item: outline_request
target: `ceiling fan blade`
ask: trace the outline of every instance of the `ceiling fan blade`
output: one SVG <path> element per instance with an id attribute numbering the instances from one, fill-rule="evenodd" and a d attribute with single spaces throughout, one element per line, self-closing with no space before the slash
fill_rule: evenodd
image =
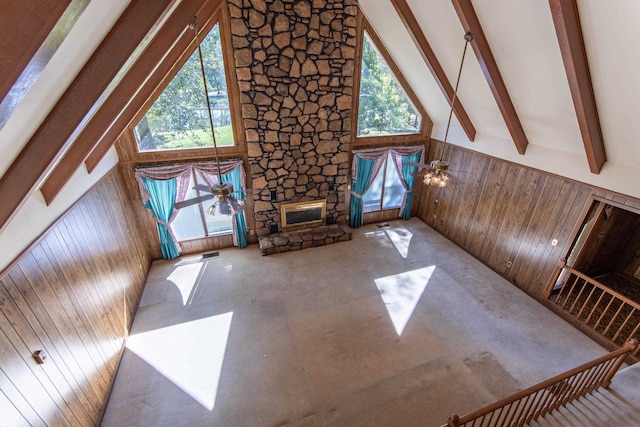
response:
<path id="1" fill-rule="evenodd" d="M 175 209 L 179 209 L 200 203 L 214 198 L 214 194 L 207 194 L 202 196 L 190 199 L 175 203 L 174 206 Z"/>
<path id="2" fill-rule="evenodd" d="M 202 184 L 198 184 L 193 187 L 192 188 L 196 190 L 207 192 L 211 192 L 211 188 L 207 185 Z"/>
<path id="3" fill-rule="evenodd" d="M 432 169 L 431 165 L 429 164 L 422 163 L 416 162 L 407 162 L 406 165 L 410 166 L 414 166 L 420 168 L 428 169 Z"/>

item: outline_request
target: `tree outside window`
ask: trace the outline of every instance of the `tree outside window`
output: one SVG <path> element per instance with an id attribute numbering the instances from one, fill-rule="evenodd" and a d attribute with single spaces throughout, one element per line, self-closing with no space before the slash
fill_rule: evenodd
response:
<path id="1" fill-rule="evenodd" d="M 358 114 L 358 136 L 377 136 L 391 134 L 415 134 L 420 132 L 421 117 L 369 37 L 365 31 L 362 52 L 362 65 Z"/>
<path id="2" fill-rule="evenodd" d="M 197 50 L 189 58 L 135 127 L 134 132 L 140 151 L 147 151 L 213 147 L 201 70 Z M 211 106 L 217 146 L 230 146 L 234 144 L 228 93 L 226 85 L 225 71 L 221 45 L 219 24 L 216 24 L 205 38 L 201 40 L 201 46 Z"/>

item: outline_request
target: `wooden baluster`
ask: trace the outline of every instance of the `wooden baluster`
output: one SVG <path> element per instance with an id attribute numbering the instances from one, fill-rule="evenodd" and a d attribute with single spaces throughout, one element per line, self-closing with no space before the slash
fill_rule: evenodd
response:
<path id="1" fill-rule="evenodd" d="M 602 289 L 598 288 L 601 292 L 599 297 L 597 301 L 594 305 L 588 317 L 584 323 L 588 325 L 594 313 L 599 306 L 603 298 L 603 297 L 608 294 Z"/>
<path id="2" fill-rule="evenodd" d="M 576 304 L 578 304 L 583 293 L 588 283 L 588 282 L 583 279 L 580 279 L 581 285 L 582 285 L 579 292 L 569 310 L 568 309 L 569 314 L 571 314 L 575 308 Z"/>
<path id="3" fill-rule="evenodd" d="M 533 395 L 529 394 L 525 399 L 521 399 L 522 402 L 522 406 L 516 416 L 514 420 L 517 422 L 517 425 L 521 425 L 520 421 L 518 420 L 522 419 L 523 421 L 526 417 L 526 409 L 527 411 L 529 405 L 528 404 L 530 400 Z"/>
<path id="4" fill-rule="evenodd" d="M 621 303 L 618 309 L 615 314 L 610 320 L 607 326 L 603 332 L 602 334 L 606 339 L 606 334 L 607 334 L 610 328 L 615 322 L 615 321 L 620 313 L 625 304 L 625 303 L 621 301 Z"/>
<path id="5" fill-rule="evenodd" d="M 573 377 L 568 378 L 562 382 L 557 383 L 559 389 L 557 393 L 556 398 L 551 406 L 550 411 L 551 412 L 561 406 L 565 403 L 565 397 L 571 392 L 571 387 L 570 383 L 571 379 L 576 376 L 571 376 Z"/>
<path id="6" fill-rule="evenodd" d="M 522 400 L 523 399 L 519 399 L 511 404 L 510 407 L 510 416 L 507 421 L 504 425 L 509 426 L 511 426 L 514 420 L 516 420 L 515 417 L 518 412 L 518 408 L 520 407 Z"/>
<path id="7" fill-rule="evenodd" d="M 529 412 L 531 412 L 527 418 L 526 422 L 529 423 L 539 417 L 536 414 L 541 410 L 541 406 L 543 405 L 548 393 L 545 389 L 535 392 L 536 398 L 532 407 Z"/>
<path id="8" fill-rule="evenodd" d="M 589 294 L 576 317 L 579 320 L 582 315 L 583 312 L 588 305 L 588 303 L 596 290 L 599 289 L 597 286 L 593 286 L 590 293 Z"/>
<path id="9" fill-rule="evenodd" d="M 613 302 L 616 300 L 614 296 L 608 293 L 607 294 L 610 298 L 610 299 L 605 309 L 600 315 L 597 322 L 596 323 L 593 328 L 596 331 L 600 323 L 604 318 L 605 315 L 609 310 Z"/>
<path id="10" fill-rule="evenodd" d="M 562 304 L 561 307 L 566 310 L 566 306 L 569 304 L 570 300 L 570 296 L 574 294 L 574 290 L 577 284 L 580 279 L 578 276 L 574 276 L 576 277 L 574 278 L 567 294 L 565 297 L 565 299 Z"/>
<path id="11" fill-rule="evenodd" d="M 604 368 L 604 369 L 600 370 L 598 374 L 598 377 L 592 389 L 590 392 L 595 390 L 599 387 L 604 385 L 605 381 L 606 378 L 611 371 L 615 364 L 616 360 L 617 359 L 612 359 L 603 364 Z"/>
<path id="12" fill-rule="evenodd" d="M 614 365 L 608 373 L 604 379 L 603 384 L 604 388 L 608 388 L 611 383 L 611 380 L 622 364 L 627 355 L 631 354 L 637 350 L 640 342 L 638 339 L 633 338 L 628 340 L 623 347 L 624 348 L 628 349 L 628 352 L 619 356 L 615 361 Z"/>
<path id="13" fill-rule="evenodd" d="M 528 424 L 531 417 L 532 409 L 536 403 L 538 396 L 539 393 L 536 391 L 530 395 L 531 397 L 530 401 L 524 409 L 524 411 L 522 415 L 522 423 L 524 424 Z"/>
<path id="14" fill-rule="evenodd" d="M 493 411 L 496 415 L 497 413 L 496 420 L 493 424 L 489 424 L 491 425 L 500 425 L 499 422 L 499 421 L 501 418 L 505 408 L 504 406 L 500 408 Z"/>
<path id="15" fill-rule="evenodd" d="M 589 370 L 581 372 L 579 381 L 576 388 L 576 393 L 574 393 L 574 397 L 576 396 L 580 396 L 584 395 L 587 388 L 588 383 L 589 379 L 589 374 L 591 373 L 591 369 L 589 369 Z"/>
<path id="16" fill-rule="evenodd" d="M 591 369 L 593 370 L 590 376 L 589 381 L 585 389 L 585 394 L 590 393 L 598 388 L 602 384 L 602 380 L 612 364 L 612 360 L 608 360 Z"/>
<path id="17" fill-rule="evenodd" d="M 615 342 L 619 336 L 621 332 L 623 332 L 626 326 L 633 317 L 633 315 L 636 310 L 633 306 L 631 311 L 621 326 L 619 327 L 617 332 L 612 339 L 613 342 Z M 632 336 L 634 335 L 629 335 Z"/>

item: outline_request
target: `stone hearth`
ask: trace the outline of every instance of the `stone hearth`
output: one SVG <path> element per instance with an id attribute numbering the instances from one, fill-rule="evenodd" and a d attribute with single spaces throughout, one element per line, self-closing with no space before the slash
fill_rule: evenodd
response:
<path id="1" fill-rule="evenodd" d="M 321 246 L 338 242 L 351 240 L 352 236 L 352 229 L 346 225 L 340 224 L 333 224 L 288 232 L 274 233 L 259 238 L 259 244 L 262 255 L 267 255 L 292 251 Z"/>

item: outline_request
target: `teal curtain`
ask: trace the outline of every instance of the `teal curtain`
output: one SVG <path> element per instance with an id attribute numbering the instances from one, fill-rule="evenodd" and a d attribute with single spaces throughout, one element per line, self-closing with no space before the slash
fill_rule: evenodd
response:
<path id="1" fill-rule="evenodd" d="M 240 212 L 234 215 L 234 237 L 236 238 L 236 242 L 234 242 L 237 246 L 242 248 L 247 247 L 248 243 L 247 234 L 247 230 L 244 212 Z M 223 183 L 231 183 L 235 190 L 243 190 L 241 179 L 241 167 L 239 166 L 234 169 L 230 172 L 222 176 Z M 233 193 L 233 195 L 237 200 L 245 200 L 245 194 L 240 192 Z"/>
<path id="2" fill-rule="evenodd" d="M 349 214 L 351 227 L 356 228 L 362 226 L 363 220 L 363 203 L 362 196 L 367 189 L 373 177 L 372 176 L 376 160 L 367 160 L 355 155 L 354 158 L 357 162 L 357 177 L 352 180 L 351 188 L 352 194 L 350 200 L 350 210 Z"/>
<path id="3" fill-rule="evenodd" d="M 176 200 L 177 189 L 176 178 L 165 180 L 155 180 L 142 177 L 143 182 L 149 194 L 150 200 L 143 206 L 151 210 L 156 220 L 163 259 L 173 259 L 179 256 L 178 249 L 175 244 L 168 225 L 170 219 L 173 213 Z"/>
<path id="4" fill-rule="evenodd" d="M 422 157 L 423 151 L 419 151 L 412 155 L 402 157 L 402 171 L 401 176 L 404 181 L 406 190 L 404 206 L 400 213 L 401 218 L 406 219 L 410 218 L 413 196 L 413 190 L 415 183 L 415 175 L 417 171 L 417 166 L 407 164 L 410 163 L 419 163 Z"/>

